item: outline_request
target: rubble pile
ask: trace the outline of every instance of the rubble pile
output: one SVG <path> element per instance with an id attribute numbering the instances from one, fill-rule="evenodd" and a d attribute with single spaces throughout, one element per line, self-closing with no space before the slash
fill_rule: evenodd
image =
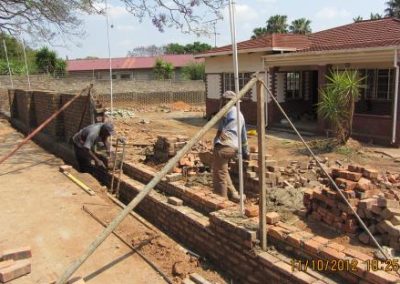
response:
<path id="1" fill-rule="evenodd" d="M 176 153 L 186 145 L 189 139 L 187 136 L 180 135 L 172 136 L 165 136 L 159 135 L 156 142 L 154 146 L 154 158 L 155 158 L 161 162 L 161 163 L 166 162 L 172 157 L 176 155 Z"/>
<path id="2" fill-rule="evenodd" d="M 380 244 L 386 245 L 398 250 L 400 249 L 400 203 L 398 197 L 393 189 L 382 190 L 378 187 L 382 182 L 383 178 L 379 176 L 378 171 L 354 165 L 349 165 L 347 170 L 334 168 L 331 173 L 331 175 L 353 208 L 366 224 L 371 232 Z M 341 231 L 358 237 L 361 242 L 365 244 L 372 244 L 372 241 L 367 233 L 362 231 L 354 214 L 347 204 L 343 200 L 337 191 L 328 186 L 320 186 L 305 191 L 303 201 L 306 208 L 311 217 L 315 219 L 323 222 Z"/>

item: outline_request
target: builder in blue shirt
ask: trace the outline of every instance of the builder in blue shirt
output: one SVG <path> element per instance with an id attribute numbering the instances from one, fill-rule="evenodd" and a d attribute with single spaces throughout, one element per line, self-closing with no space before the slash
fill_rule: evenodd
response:
<path id="1" fill-rule="evenodd" d="M 233 201 L 238 202 L 240 197 L 232 182 L 228 169 L 229 160 L 237 156 L 239 141 L 238 142 L 237 125 L 237 111 L 235 106 L 233 106 L 220 121 L 217 133 L 214 142 L 213 176 L 213 182 L 214 192 L 226 198 L 230 197 Z M 247 135 L 244 118 L 241 112 L 240 114 L 240 122 L 242 146 L 242 150 L 243 158 L 247 160 L 248 158 Z M 223 106 L 237 95 L 231 91 L 227 91 L 222 95 L 221 102 L 221 107 Z"/>

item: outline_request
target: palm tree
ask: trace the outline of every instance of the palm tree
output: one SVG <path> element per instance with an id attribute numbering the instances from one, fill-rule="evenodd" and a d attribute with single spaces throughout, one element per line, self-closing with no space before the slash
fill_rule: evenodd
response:
<path id="1" fill-rule="evenodd" d="M 400 18 L 400 0 L 390 0 L 386 2 L 387 7 L 385 10 L 386 16 L 391 17 L 395 17 Z"/>
<path id="2" fill-rule="evenodd" d="M 268 33 L 286 33 L 288 32 L 287 28 L 288 28 L 287 20 L 287 16 L 285 15 L 274 15 L 269 18 L 267 22 L 267 29 Z"/>
<path id="3" fill-rule="evenodd" d="M 305 18 L 301 18 L 299 19 L 293 20 L 289 28 L 290 32 L 296 34 L 307 34 L 311 33 L 311 29 L 310 24 L 311 26 L 311 21 Z"/>
<path id="4" fill-rule="evenodd" d="M 251 39 L 254 39 L 262 36 L 268 33 L 266 28 L 264 27 L 260 27 L 253 29 L 253 36 L 252 34 Z"/>
<path id="5" fill-rule="evenodd" d="M 349 70 L 341 71 L 337 70 L 327 77 L 328 82 L 325 88 L 320 90 L 321 100 L 318 104 L 318 112 L 323 118 L 329 121 L 336 132 L 337 141 L 341 144 L 345 144 L 352 134 L 352 124 L 354 113 L 356 99 L 360 96 L 360 90 L 364 87 L 362 84 L 364 78 L 360 78 L 358 71 L 354 70 Z"/>
<path id="6" fill-rule="evenodd" d="M 377 20 L 382 19 L 382 15 L 378 13 L 371 13 L 370 15 L 370 19 L 373 20 Z"/>
<path id="7" fill-rule="evenodd" d="M 357 22 L 363 21 L 363 17 L 359 16 L 358 16 L 354 18 L 353 17 L 353 21 L 356 23 Z"/>

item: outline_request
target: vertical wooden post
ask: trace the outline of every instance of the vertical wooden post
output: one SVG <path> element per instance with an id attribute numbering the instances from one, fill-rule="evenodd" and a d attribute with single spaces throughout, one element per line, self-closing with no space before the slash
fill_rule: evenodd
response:
<path id="1" fill-rule="evenodd" d="M 266 182 L 265 169 L 266 167 L 265 158 L 265 108 L 264 87 L 259 80 L 257 83 L 257 122 L 258 144 L 258 157 L 259 179 L 259 187 L 260 191 L 259 198 L 259 226 L 260 244 L 262 249 L 266 250 L 267 246 L 266 225 Z"/>

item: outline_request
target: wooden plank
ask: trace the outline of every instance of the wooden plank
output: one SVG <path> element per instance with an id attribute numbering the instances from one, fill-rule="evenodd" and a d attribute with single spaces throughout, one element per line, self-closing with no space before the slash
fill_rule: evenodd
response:
<path id="1" fill-rule="evenodd" d="M 258 80 L 257 85 L 257 122 L 258 144 L 258 153 L 259 183 L 260 196 L 259 201 L 259 226 L 260 244 L 262 249 L 266 250 L 267 246 L 266 225 L 266 194 L 265 157 L 266 150 L 265 147 L 265 107 L 264 88 L 262 84 Z"/>

